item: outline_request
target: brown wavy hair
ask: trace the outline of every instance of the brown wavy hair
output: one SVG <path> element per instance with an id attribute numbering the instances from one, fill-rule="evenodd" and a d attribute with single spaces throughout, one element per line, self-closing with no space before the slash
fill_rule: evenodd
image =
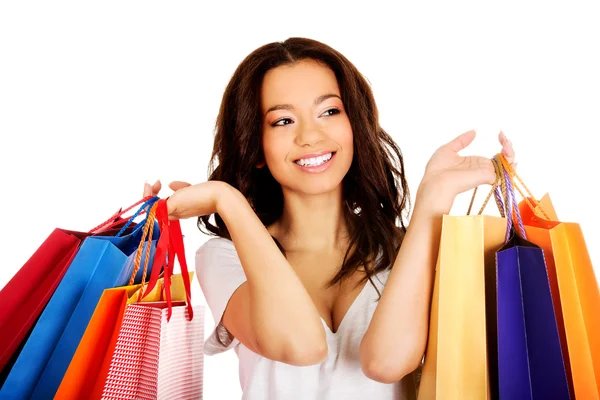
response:
<path id="1" fill-rule="evenodd" d="M 339 52 L 321 42 L 304 38 L 290 38 L 285 41 L 267 44 L 255 50 L 244 59 L 235 71 L 225 90 L 216 122 L 214 146 L 208 169 L 209 180 L 224 181 L 236 188 L 245 196 L 264 225 L 269 226 L 281 217 L 283 209 L 283 196 L 281 186 L 272 176 L 267 166 L 257 169 L 256 164 L 263 161 L 262 138 L 261 87 L 265 73 L 274 68 L 309 59 L 327 66 L 334 72 L 337 79 L 343 103 L 353 131 L 354 151 L 352 165 L 343 180 L 344 217 L 348 227 L 350 243 L 339 271 L 330 283 L 332 285 L 351 275 L 362 265 L 366 271 L 366 280 L 374 274 L 392 267 L 406 230 L 404 219 L 410 208 L 410 198 L 401 151 L 392 138 L 379 125 L 377 108 L 370 85 L 353 64 Z M 205 234 L 231 239 L 228 229 L 219 215 L 214 214 L 216 225 L 210 222 L 211 215 L 199 217 L 197 226 Z M 279 242 L 274 238 L 280 249 L 285 252 Z"/>

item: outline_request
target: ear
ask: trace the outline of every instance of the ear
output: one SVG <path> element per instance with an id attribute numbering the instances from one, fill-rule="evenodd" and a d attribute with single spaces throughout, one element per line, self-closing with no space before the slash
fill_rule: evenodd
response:
<path id="1" fill-rule="evenodd" d="M 260 162 L 256 164 L 256 168 L 260 169 L 264 167 L 265 166 L 265 162 L 263 161 Z"/>

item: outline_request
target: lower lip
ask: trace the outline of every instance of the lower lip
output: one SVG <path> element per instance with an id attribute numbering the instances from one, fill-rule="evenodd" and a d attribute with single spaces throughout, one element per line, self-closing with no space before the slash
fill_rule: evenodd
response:
<path id="1" fill-rule="evenodd" d="M 333 153 L 331 158 L 326 162 L 325 163 L 318 166 L 302 166 L 294 162 L 294 164 L 304 172 L 311 173 L 320 173 L 325 171 L 329 168 L 332 163 L 333 160 L 337 153 Z"/>

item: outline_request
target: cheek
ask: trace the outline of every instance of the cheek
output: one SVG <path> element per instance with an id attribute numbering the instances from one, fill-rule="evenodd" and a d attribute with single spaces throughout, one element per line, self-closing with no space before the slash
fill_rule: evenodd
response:
<path id="1" fill-rule="evenodd" d="M 338 139 L 338 143 L 341 147 L 343 149 L 344 169 L 349 169 L 352 163 L 353 158 L 354 154 L 354 143 L 353 134 L 349 121 L 347 125 L 342 131 L 341 129 Z"/>
<path id="2" fill-rule="evenodd" d="M 275 163 L 285 157 L 288 151 L 289 146 L 285 142 L 282 137 L 275 137 L 271 135 L 267 134 L 263 137 L 262 147 L 266 162 L 271 165 Z"/>
<path id="3" fill-rule="evenodd" d="M 341 126 L 338 135 L 338 141 L 345 151 L 352 153 L 353 147 L 353 134 L 351 126 L 349 121 L 345 121 L 347 122 Z"/>

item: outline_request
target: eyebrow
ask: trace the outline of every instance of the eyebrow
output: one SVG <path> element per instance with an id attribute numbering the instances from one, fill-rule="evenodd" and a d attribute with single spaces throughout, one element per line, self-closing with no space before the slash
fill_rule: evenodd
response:
<path id="1" fill-rule="evenodd" d="M 314 104 L 316 106 L 327 100 L 327 99 L 335 97 L 341 100 L 341 98 L 339 95 L 330 93 L 331 94 L 325 94 L 320 96 L 315 99 Z M 292 110 L 295 108 L 290 104 L 279 104 L 281 105 L 276 105 L 268 109 L 265 114 L 266 115 L 270 112 L 278 110 Z"/>

